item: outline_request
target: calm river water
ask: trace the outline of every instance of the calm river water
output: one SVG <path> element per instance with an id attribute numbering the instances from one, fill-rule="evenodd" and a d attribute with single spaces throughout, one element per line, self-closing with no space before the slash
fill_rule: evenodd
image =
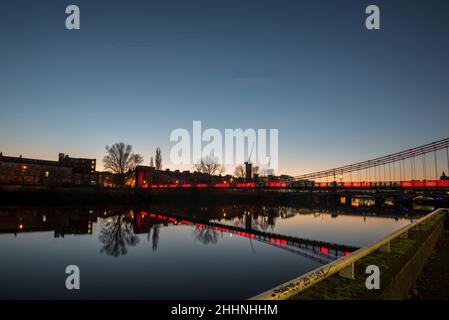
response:
<path id="1" fill-rule="evenodd" d="M 168 206 L 130 208 L 126 207 L 28 208 L 0 208 L 0 299 L 40 299 L 47 298 L 70 299 L 245 299 L 307 272 L 350 251 L 351 247 L 360 247 L 379 239 L 412 221 L 410 212 L 381 213 L 374 211 L 358 211 L 354 209 L 325 210 L 277 207 L 231 205 L 210 207 L 179 207 L 174 204 Z M 68 265 L 77 265 L 80 270 L 80 290 L 67 290 L 65 286 L 66 276 L 65 270 Z M 328 245 L 315 246 L 313 241 L 325 241 Z"/>

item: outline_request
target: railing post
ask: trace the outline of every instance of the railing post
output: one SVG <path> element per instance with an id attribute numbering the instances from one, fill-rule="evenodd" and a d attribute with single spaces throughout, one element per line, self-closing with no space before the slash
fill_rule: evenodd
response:
<path id="1" fill-rule="evenodd" d="M 387 243 L 379 248 L 379 251 L 382 253 L 390 253 L 390 242 Z"/>
<path id="2" fill-rule="evenodd" d="M 351 263 L 349 266 L 339 271 L 339 275 L 344 278 L 354 280 L 354 263 Z"/>

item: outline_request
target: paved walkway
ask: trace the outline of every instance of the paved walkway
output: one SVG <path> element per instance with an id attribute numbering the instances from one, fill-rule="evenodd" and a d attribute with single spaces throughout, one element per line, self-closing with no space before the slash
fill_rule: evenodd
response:
<path id="1" fill-rule="evenodd" d="M 422 272 L 416 283 L 416 287 L 411 291 L 412 299 L 427 299 L 425 300 L 442 299 L 449 300 L 449 218 L 445 222 L 446 226 L 430 258 L 424 267 Z"/>

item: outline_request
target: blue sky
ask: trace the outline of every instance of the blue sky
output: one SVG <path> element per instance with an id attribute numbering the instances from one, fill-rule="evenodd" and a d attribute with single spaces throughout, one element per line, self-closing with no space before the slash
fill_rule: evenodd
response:
<path id="1" fill-rule="evenodd" d="M 449 111 L 449 26 L 447 1 L 213 1 L 6 1 L 0 2 L 0 150 L 3 154 L 55 159 L 60 151 L 75 156 L 102 159 L 105 145 L 120 141 L 129 143 L 148 160 L 158 145 L 162 148 L 165 165 L 169 167 L 170 133 L 175 128 L 191 129 L 193 120 L 201 120 L 204 128 L 279 128 L 279 163 L 281 173 L 298 174 L 368 159 L 448 137 Z M 76 3 L 81 9 L 81 31 L 65 30 L 65 6 Z M 365 6 L 376 3 L 381 9 L 381 31 L 365 30 Z"/>

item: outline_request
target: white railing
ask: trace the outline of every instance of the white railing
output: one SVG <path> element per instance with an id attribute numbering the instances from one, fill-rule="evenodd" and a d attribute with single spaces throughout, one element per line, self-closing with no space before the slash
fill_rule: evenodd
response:
<path id="1" fill-rule="evenodd" d="M 340 276 L 347 278 L 354 279 L 354 264 L 361 259 L 378 250 L 382 252 L 390 252 L 390 242 L 399 237 L 406 238 L 410 230 L 415 228 L 432 218 L 440 214 L 448 213 L 449 209 L 443 208 L 434 211 L 414 222 L 394 232 L 382 239 L 370 245 L 361 248 L 353 252 L 347 256 L 342 257 L 330 263 L 320 267 L 292 280 L 249 299 L 251 300 L 285 300 L 299 293 L 321 281 L 339 272 Z"/>

